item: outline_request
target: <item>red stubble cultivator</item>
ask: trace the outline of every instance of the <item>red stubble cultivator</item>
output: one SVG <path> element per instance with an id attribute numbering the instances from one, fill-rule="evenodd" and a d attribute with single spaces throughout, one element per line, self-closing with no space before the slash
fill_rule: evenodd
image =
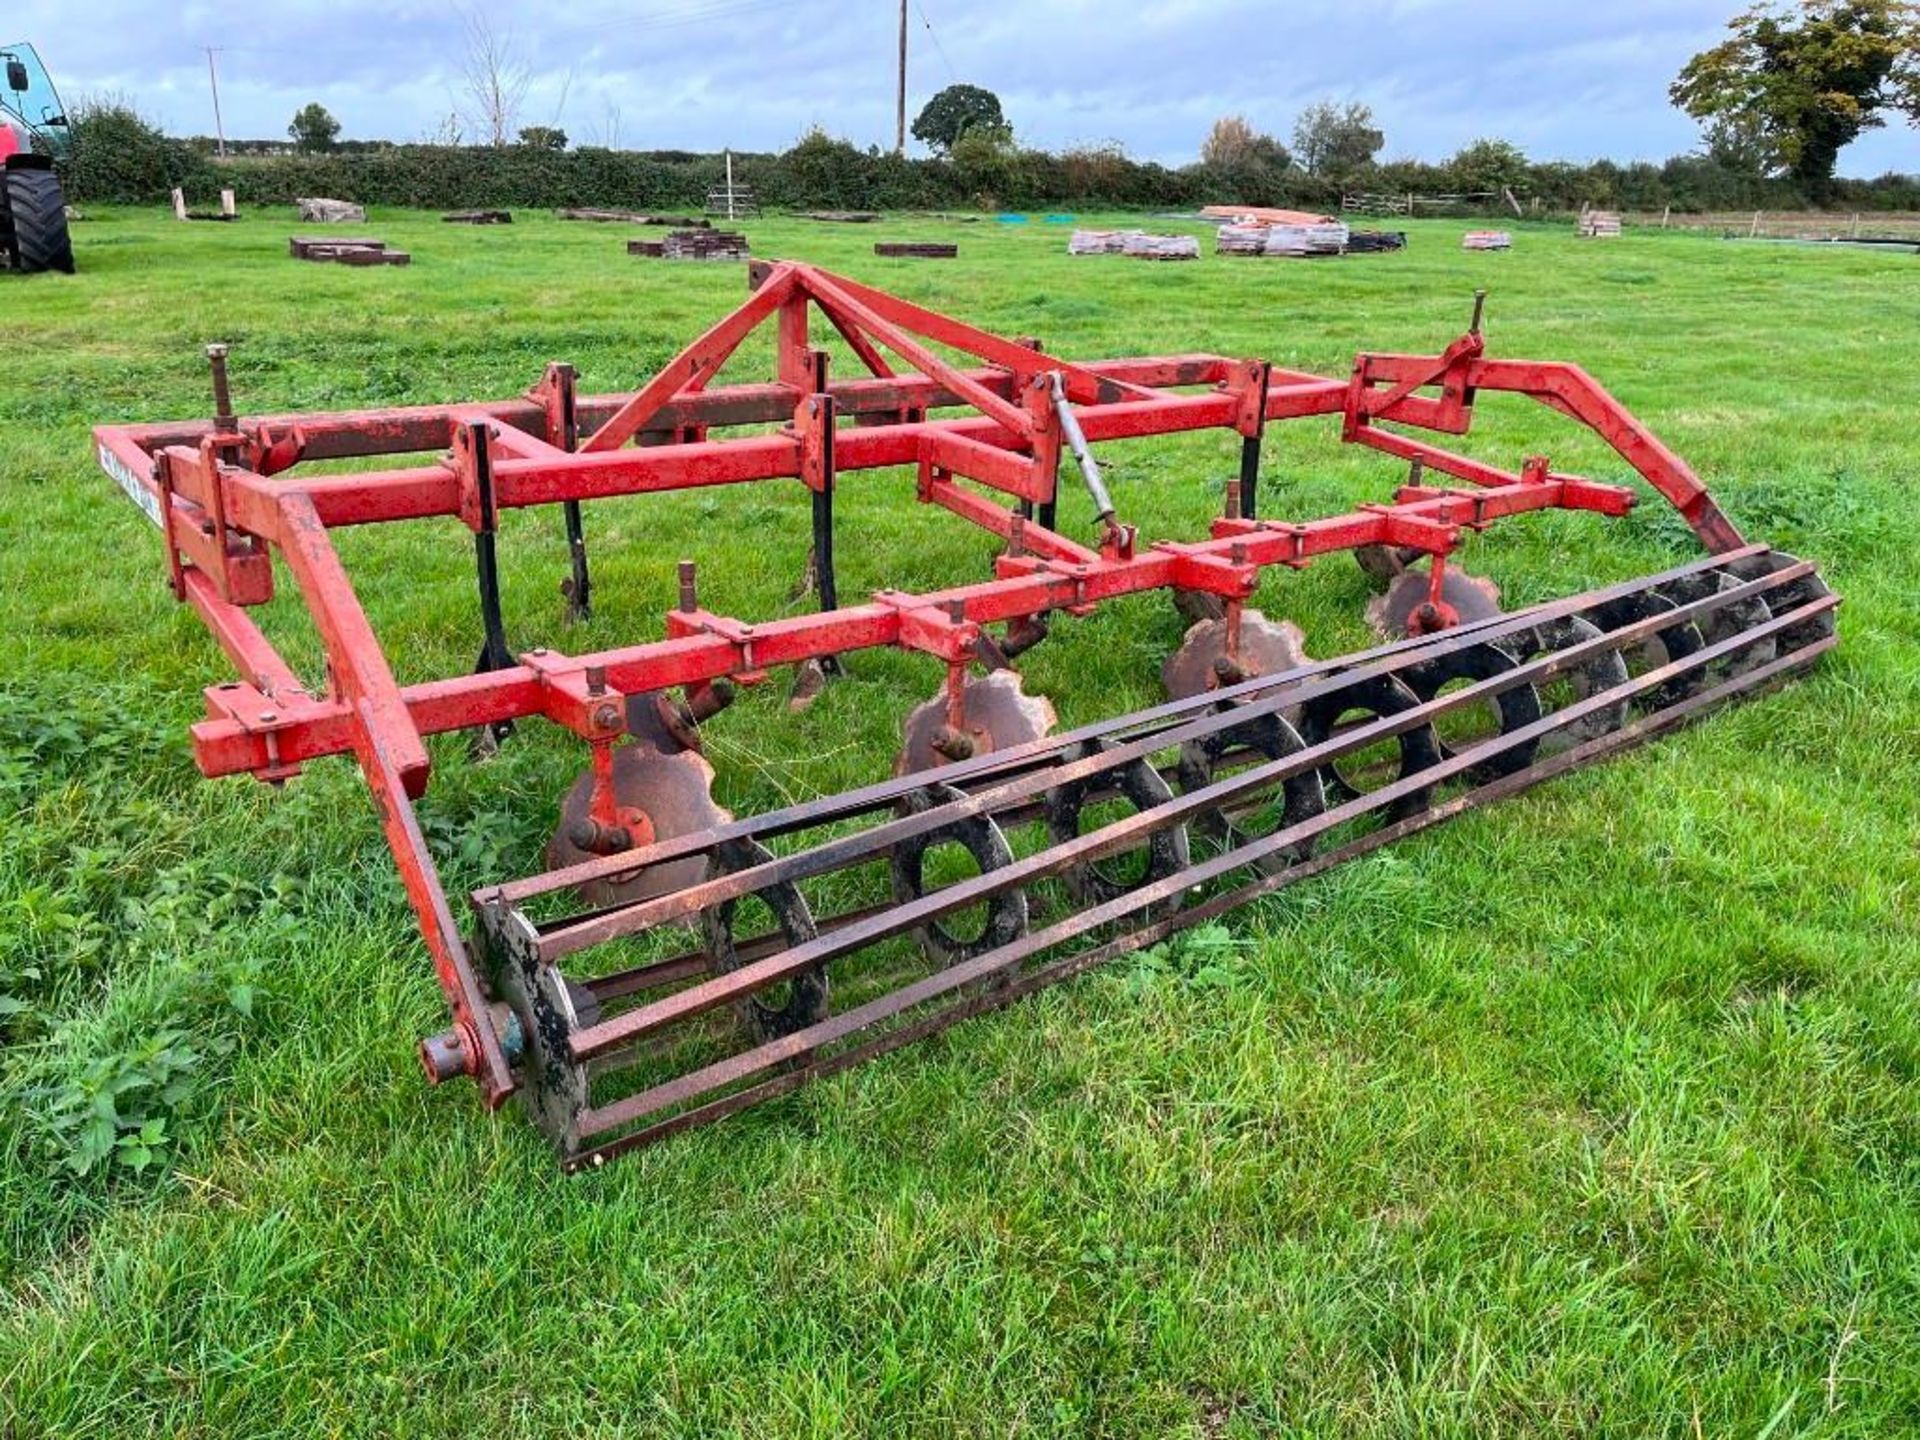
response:
<path id="1" fill-rule="evenodd" d="M 98 460 L 161 530 L 174 593 L 200 614 L 242 678 L 212 687 L 192 744 L 203 772 L 283 781 L 320 756 L 354 753 L 367 779 L 452 1015 L 419 1049 L 432 1080 L 473 1077 L 491 1106 L 519 1092 L 570 1168 L 781 1093 L 1166 936 L 1477 804 L 1625 748 L 1802 669 L 1833 644 L 1835 599 L 1808 564 L 1743 539 L 1688 467 L 1577 367 L 1487 357 L 1478 322 L 1437 355 L 1362 354 L 1340 380 L 1203 354 L 1074 363 L 815 268 L 756 264 L 750 296 L 635 393 L 582 396 L 570 366 L 555 364 L 517 401 L 255 419 L 232 415 L 218 346 L 212 421 L 98 429 Z M 495 569 L 496 519 L 508 507 L 561 505 L 571 554 L 570 614 L 589 617 L 591 580 L 581 505 L 607 496 L 795 479 L 811 493 L 815 613 L 755 623 L 702 609 L 690 564 L 658 640 L 579 654 L 508 648 Z M 1635 491 L 1557 472 L 1541 457 L 1501 470 L 1424 437 L 1463 434 L 1482 391 L 1528 395 L 1601 436 L 1695 531 L 1705 555 L 1663 573 L 1503 614 L 1493 587 L 1454 563 L 1462 540 L 1508 517 L 1554 508 L 1622 516 Z M 737 820 L 714 804 L 699 729 L 772 667 L 792 667 L 801 704 L 854 652 L 883 645 L 923 653 L 945 673 L 935 696 L 908 716 L 893 779 L 767 815 Z M 536 715 L 578 734 L 591 760 L 562 806 L 544 874 L 478 890 L 465 928 L 444 893 L 414 810 L 430 779 L 424 736 L 462 729 L 487 738 Z M 334 528 L 457 515 L 475 534 L 482 645 L 477 673 L 400 686 L 331 541 Z M 1145 590 L 1167 592 L 1191 623 L 1165 670 L 1167 704 L 1057 735 L 1047 701 L 1024 693 L 1013 661 L 1066 616 Z M 991 578 L 842 604 L 835 585 L 835 489 L 852 471 L 917 465 L 917 495 L 1004 541 Z M 1199 429 L 1239 436 L 1239 472 L 1207 537 L 1147 541 L 1119 517 L 1093 447 Z M 1258 497 L 1262 436 L 1273 423 L 1319 416 L 1410 468 L 1391 500 L 1318 520 L 1266 519 Z M 1247 605 L 1264 572 L 1350 551 L 1384 589 L 1371 611 L 1383 643 L 1339 660 L 1308 660 L 1297 628 Z M 270 598 L 277 552 L 325 646 L 327 684 L 317 693 L 281 658 L 247 612 Z M 762 323 L 776 327 L 776 377 L 768 384 L 712 385 L 724 361 Z M 1095 512 L 1087 544 L 1057 519 L 1063 459 L 1077 470 Z M 418 468 L 303 475 L 308 462 L 428 453 Z M 812 339 L 824 321 L 869 373 L 835 380 Z"/>

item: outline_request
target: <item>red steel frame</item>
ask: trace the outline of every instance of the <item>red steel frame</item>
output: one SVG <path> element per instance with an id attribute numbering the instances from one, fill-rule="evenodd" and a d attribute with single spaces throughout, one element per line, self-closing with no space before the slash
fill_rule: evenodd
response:
<path id="1" fill-rule="evenodd" d="M 1554 508 L 1625 514 L 1633 492 L 1554 471 L 1539 456 L 1508 472 L 1379 423 L 1464 435 L 1478 391 L 1525 394 L 1593 429 L 1675 507 L 1713 554 L 1743 543 L 1691 470 L 1577 366 L 1487 358 L 1477 325 L 1437 355 L 1361 354 L 1345 380 L 1204 354 L 1071 363 L 806 264 L 759 267 L 753 294 L 633 394 L 576 396 L 571 367 L 555 364 L 523 400 L 258 419 L 221 416 L 210 422 L 97 428 L 98 461 L 163 532 L 173 591 L 200 615 L 243 678 L 207 689 L 208 718 L 191 729 L 201 771 L 281 781 L 317 757 L 354 752 L 363 769 L 454 1018 L 454 1071 L 474 1076 L 492 1106 L 516 1088 L 479 983 L 413 812 L 430 776 L 424 736 L 541 715 L 590 741 L 600 770 L 626 729 L 624 696 L 756 677 L 766 669 L 882 645 L 921 651 L 946 664 L 955 700 L 986 625 L 1087 609 L 1113 596 L 1171 588 L 1217 596 L 1232 626 L 1266 566 L 1301 567 L 1317 556 L 1379 544 L 1431 555 L 1435 601 L 1443 563 L 1464 535 L 1505 516 Z M 336 527 L 455 515 L 480 533 L 502 509 L 788 477 L 829 495 L 839 472 L 917 464 L 918 495 L 1008 540 L 993 579 L 922 595 L 883 590 L 867 602 L 755 625 L 705 611 L 685 592 L 660 641 L 576 656 L 535 649 L 501 669 L 401 687 L 396 681 L 328 534 Z M 1108 517 L 1097 549 L 1043 525 L 1056 500 L 1064 430 L 1050 388 L 1056 373 L 1088 442 L 1220 428 L 1242 436 L 1244 481 L 1205 541 L 1142 543 Z M 1270 421 L 1338 415 L 1343 437 L 1464 483 L 1402 485 L 1392 503 L 1298 524 L 1253 515 L 1258 442 Z M 318 630 L 328 663 L 327 693 L 312 695 L 246 612 L 272 597 L 271 551 L 280 554 Z M 773 383 L 708 387 L 745 336 L 769 319 L 778 327 Z M 297 477 L 301 462 L 440 451 L 439 460 L 418 468 Z M 817 310 L 870 372 L 833 383 L 808 334 Z M 713 439 L 710 430 L 784 423 L 781 431 Z M 965 368 L 945 360 L 934 344 L 980 362 Z"/>

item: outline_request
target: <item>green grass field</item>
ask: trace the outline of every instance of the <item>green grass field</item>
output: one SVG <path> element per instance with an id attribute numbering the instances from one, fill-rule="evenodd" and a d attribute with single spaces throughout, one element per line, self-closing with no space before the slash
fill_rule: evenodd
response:
<path id="1" fill-rule="evenodd" d="M 230 228 L 107 211 L 77 227 L 78 277 L 0 280 L 0 634 L 0 1436 L 1169 1435 L 1890 1435 L 1920 1428 L 1920 561 L 1915 558 L 1920 277 L 1914 258 L 1639 232 L 1608 244 L 1523 226 L 1511 255 L 1463 254 L 1460 224 L 1418 224 L 1405 254 L 1322 263 L 1068 259 L 1060 226 L 747 223 L 756 253 L 812 259 L 1074 357 L 1211 349 L 1342 375 L 1357 348 L 1438 350 L 1486 285 L 1493 353 L 1581 362 L 1693 462 L 1748 533 L 1818 560 L 1846 601 L 1842 646 L 1813 679 L 1643 751 L 1444 827 L 1238 914 L 1207 946 L 1099 973 L 778 1103 L 568 1181 L 529 1123 L 422 1081 L 411 1048 L 444 1011 L 356 769 L 328 761 L 283 790 L 197 778 L 184 732 L 227 667 L 192 615 L 169 599 L 155 533 L 92 463 L 89 425 L 205 413 L 204 342 L 230 339 L 239 405 L 251 413 L 507 396 L 567 358 L 590 389 L 628 389 L 743 294 L 740 269 L 628 260 L 621 229 L 530 217 L 481 231 L 383 213 L 367 229 L 414 251 L 410 269 L 356 270 L 286 259 L 291 220 L 254 214 Z M 658 636 L 677 557 L 703 561 L 705 603 L 750 618 L 780 613 L 806 550 L 805 492 L 772 485 L 589 506 L 597 613 L 584 637 L 562 624 L 558 514 L 515 512 L 502 531 L 512 641 L 576 649 Z M 711 726 L 721 802 L 746 813 L 884 776 L 902 717 L 938 680 L 929 661 L 871 653 L 802 716 L 769 684 Z M 451 891 L 533 870 L 581 748 L 527 724 L 483 767 L 447 736 L 423 813 Z M 342 549 L 402 680 L 467 668 L 479 643 L 467 533 L 453 522 L 344 535 Z M 1468 553 L 1517 605 L 1688 559 L 1690 535 L 1651 498 L 1627 521 L 1552 515 L 1497 529 Z M 888 471 L 843 488 L 842 594 L 984 576 L 991 545 Z M 1062 623 L 1024 667 L 1069 725 L 1152 702 L 1180 621 L 1157 599 Z M 1119 505 L 1151 535 L 1198 535 L 1237 453 L 1224 435 L 1107 448 Z M 1388 496 L 1399 475 L 1316 425 L 1283 427 L 1267 450 L 1263 509 L 1302 517 Z M 1318 656 L 1366 644 L 1363 577 L 1343 560 L 1268 581 L 1261 606 L 1299 621 Z M 1486 401 L 1477 452 L 1622 479 L 1612 455 L 1540 408 Z M 959 262 L 875 261 L 872 240 L 954 233 Z M 310 673 L 316 653 L 287 585 L 264 619 Z"/>

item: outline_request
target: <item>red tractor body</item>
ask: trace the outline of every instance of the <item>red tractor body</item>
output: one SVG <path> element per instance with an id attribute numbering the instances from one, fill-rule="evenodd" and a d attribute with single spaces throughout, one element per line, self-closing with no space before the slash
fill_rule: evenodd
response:
<path id="1" fill-rule="evenodd" d="M 51 270 L 72 273 L 74 267 L 64 196 L 53 163 L 71 152 L 70 126 L 49 76 L 31 44 L 0 45 L 0 176 L 0 249 L 11 269 L 25 274 Z"/>

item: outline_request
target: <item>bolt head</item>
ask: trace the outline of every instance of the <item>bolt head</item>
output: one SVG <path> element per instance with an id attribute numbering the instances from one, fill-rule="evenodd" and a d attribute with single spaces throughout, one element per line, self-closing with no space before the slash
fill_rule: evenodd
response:
<path id="1" fill-rule="evenodd" d="M 206 357 L 210 360 L 225 359 L 230 352 L 230 346 L 225 342 L 209 343 L 205 348 Z"/>

